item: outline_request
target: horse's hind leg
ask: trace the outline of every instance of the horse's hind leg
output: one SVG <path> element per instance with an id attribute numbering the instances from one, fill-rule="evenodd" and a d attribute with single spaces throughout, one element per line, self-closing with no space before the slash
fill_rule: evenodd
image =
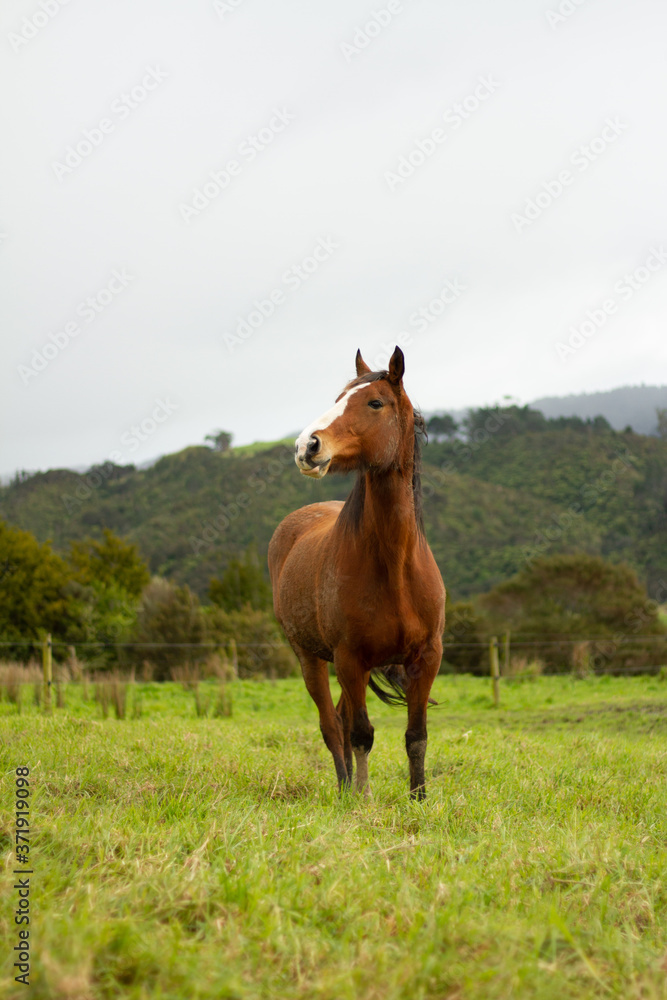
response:
<path id="1" fill-rule="evenodd" d="M 330 688 L 327 662 L 296 646 L 296 651 L 301 664 L 302 672 L 307 689 L 318 709 L 320 718 L 320 727 L 324 741 L 333 757 L 339 788 L 348 787 L 351 779 L 351 767 L 348 773 L 344 750 L 344 734 L 342 720 L 333 703 Z"/>
<path id="2" fill-rule="evenodd" d="M 425 799 L 425 757 L 427 746 L 427 726 L 426 721 L 428 700 L 433 681 L 438 672 L 441 662 L 442 648 L 435 648 L 415 662 L 406 667 L 407 682 L 406 689 L 406 696 L 408 707 L 408 724 L 405 737 L 410 773 L 410 794 L 412 798 Z"/>
<path id="3" fill-rule="evenodd" d="M 374 729 L 370 722 L 366 707 L 366 688 L 370 672 L 363 670 L 356 658 L 346 653 L 336 653 L 335 658 L 336 673 L 343 692 L 339 705 L 344 707 L 345 745 L 353 751 L 356 763 L 356 775 L 355 786 L 357 791 L 363 791 L 366 796 L 370 791 L 368 776 L 368 757 L 374 741 Z M 352 777 L 351 767 L 348 771 Z"/>
<path id="4" fill-rule="evenodd" d="M 351 715 L 348 700 L 343 692 L 336 706 L 336 710 L 342 720 L 344 744 L 344 758 L 349 779 L 352 780 L 353 772 L 353 761 L 351 739 Z"/>

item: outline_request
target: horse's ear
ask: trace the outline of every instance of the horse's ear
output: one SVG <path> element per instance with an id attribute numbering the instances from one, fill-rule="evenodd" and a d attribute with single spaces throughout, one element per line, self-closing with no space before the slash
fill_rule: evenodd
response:
<path id="1" fill-rule="evenodd" d="M 389 362 L 388 375 L 389 382 L 394 385 L 398 385 L 401 381 L 405 368 L 404 356 L 400 347 L 396 346 L 395 350 Z"/>
<path id="2" fill-rule="evenodd" d="M 362 357 L 359 349 L 358 349 L 355 360 L 356 366 L 356 372 L 358 377 L 371 372 L 371 370 L 364 361 Z"/>

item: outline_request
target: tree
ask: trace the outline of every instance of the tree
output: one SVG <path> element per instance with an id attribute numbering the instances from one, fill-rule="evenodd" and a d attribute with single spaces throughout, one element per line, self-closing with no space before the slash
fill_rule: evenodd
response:
<path id="1" fill-rule="evenodd" d="M 55 640 L 70 642 L 85 636 L 86 607 L 72 587 L 67 563 L 52 551 L 49 543 L 40 544 L 29 532 L 14 528 L 0 521 L 0 637 L 5 641 L 36 640 L 49 631 Z M 4 654 L 26 660 L 33 651 L 29 647 L 17 647 L 4 650 Z"/>
<path id="2" fill-rule="evenodd" d="M 663 440 L 667 440 L 667 408 L 656 408 L 657 426 L 657 433 Z"/>
<path id="3" fill-rule="evenodd" d="M 209 598 L 213 603 L 227 611 L 240 610 L 247 606 L 259 610 L 270 609 L 272 605 L 272 593 L 271 588 L 260 566 L 256 549 L 252 544 L 245 552 L 243 559 L 232 558 L 220 579 L 211 579 L 209 587 Z"/>
<path id="4" fill-rule="evenodd" d="M 548 423 L 541 411 L 532 409 L 528 405 L 521 407 L 514 405 L 504 407 L 485 407 L 469 410 L 463 421 L 463 427 L 468 441 L 476 441 L 481 436 L 486 438 L 490 434 L 507 437 L 532 431 L 543 431 L 547 429 Z"/>
<path id="5" fill-rule="evenodd" d="M 210 442 L 213 449 L 215 451 L 223 453 L 229 450 L 231 446 L 232 434 L 228 432 L 220 430 L 217 430 L 212 433 L 205 436 L 205 441 Z"/>
<path id="6" fill-rule="evenodd" d="M 198 598 L 187 586 L 179 587 L 160 577 L 155 577 L 143 592 L 138 610 L 137 623 L 132 637 L 134 642 L 140 644 L 133 651 L 133 656 L 137 661 L 149 660 L 155 667 L 155 680 L 170 679 L 172 668 L 183 663 L 190 663 L 201 655 L 194 645 L 204 641 L 204 620 Z M 175 644 L 170 647 L 161 645 L 165 643 Z"/>
<path id="7" fill-rule="evenodd" d="M 449 438 L 453 437 L 459 429 L 459 423 L 449 414 L 445 414 L 441 416 L 436 415 L 431 417 L 426 424 L 428 433 L 436 439 L 442 436 Z"/>
<path id="8" fill-rule="evenodd" d="M 126 541 L 105 528 L 103 532 L 104 539 L 100 541 L 90 538 L 71 542 L 69 560 L 73 576 L 80 582 L 87 585 L 98 584 L 104 586 L 116 586 L 131 598 L 137 599 L 150 580 L 150 572 L 136 545 Z"/>

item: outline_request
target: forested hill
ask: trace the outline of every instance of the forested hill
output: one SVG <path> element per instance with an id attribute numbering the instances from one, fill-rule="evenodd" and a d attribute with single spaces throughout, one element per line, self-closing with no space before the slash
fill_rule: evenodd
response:
<path id="1" fill-rule="evenodd" d="M 515 573 L 532 555 L 581 550 L 630 563 L 653 594 L 661 578 L 667 581 L 667 440 L 611 430 L 604 419 L 585 423 L 577 419 L 548 420 L 533 410 L 512 407 L 501 410 L 473 411 L 458 436 L 430 444 L 424 449 L 423 477 L 427 534 L 453 600 L 486 590 Z M 263 559 L 272 533 L 279 520 L 296 507 L 322 499 L 345 499 L 351 480 L 329 476 L 318 482 L 300 476 L 294 464 L 292 444 L 281 443 L 220 453 L 199 445 L 162 458 L 149 469 L 104 465 L 82 475 L 62 469 L 18 478 L 0 490 L 0 517 L 65 550 L 71 540 L 100 535 L 104 526 L 136 542 L 154 571 L 205 594 L 210 579 L 221 574 L 230 558 L 255 542 Z"/>
<path id="2" fill-rule="evenodd" d="M 539 410 L 549 418 L 564 416 L 578 416 L 584 419 L 603 415 L 614 429 L 621 430 L 629 426 L 639 433 L 646 434 L 655 434 L 657 430 L 657 409 L 667 409 L 667 385 L 659 386 L 626 386 L 607 391 L 557 397 L 547 397 L 536 400 L 529 404 L 531 408 Z"/>

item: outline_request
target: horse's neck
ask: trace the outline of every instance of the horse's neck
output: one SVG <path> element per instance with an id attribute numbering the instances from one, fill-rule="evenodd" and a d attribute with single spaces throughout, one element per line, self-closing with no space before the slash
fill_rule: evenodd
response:
<path id="1" fill-rule="evenodd" d="M 401 571 L 419 539 L 412 484 L 412 467 L 407 470 L 391 470 L 380 473 L 367 471 L 355 486 L 356 495 L 349 500 L 355 508 L 351 524 L 359 543 L 377 555 L 391 569 Z"/>

